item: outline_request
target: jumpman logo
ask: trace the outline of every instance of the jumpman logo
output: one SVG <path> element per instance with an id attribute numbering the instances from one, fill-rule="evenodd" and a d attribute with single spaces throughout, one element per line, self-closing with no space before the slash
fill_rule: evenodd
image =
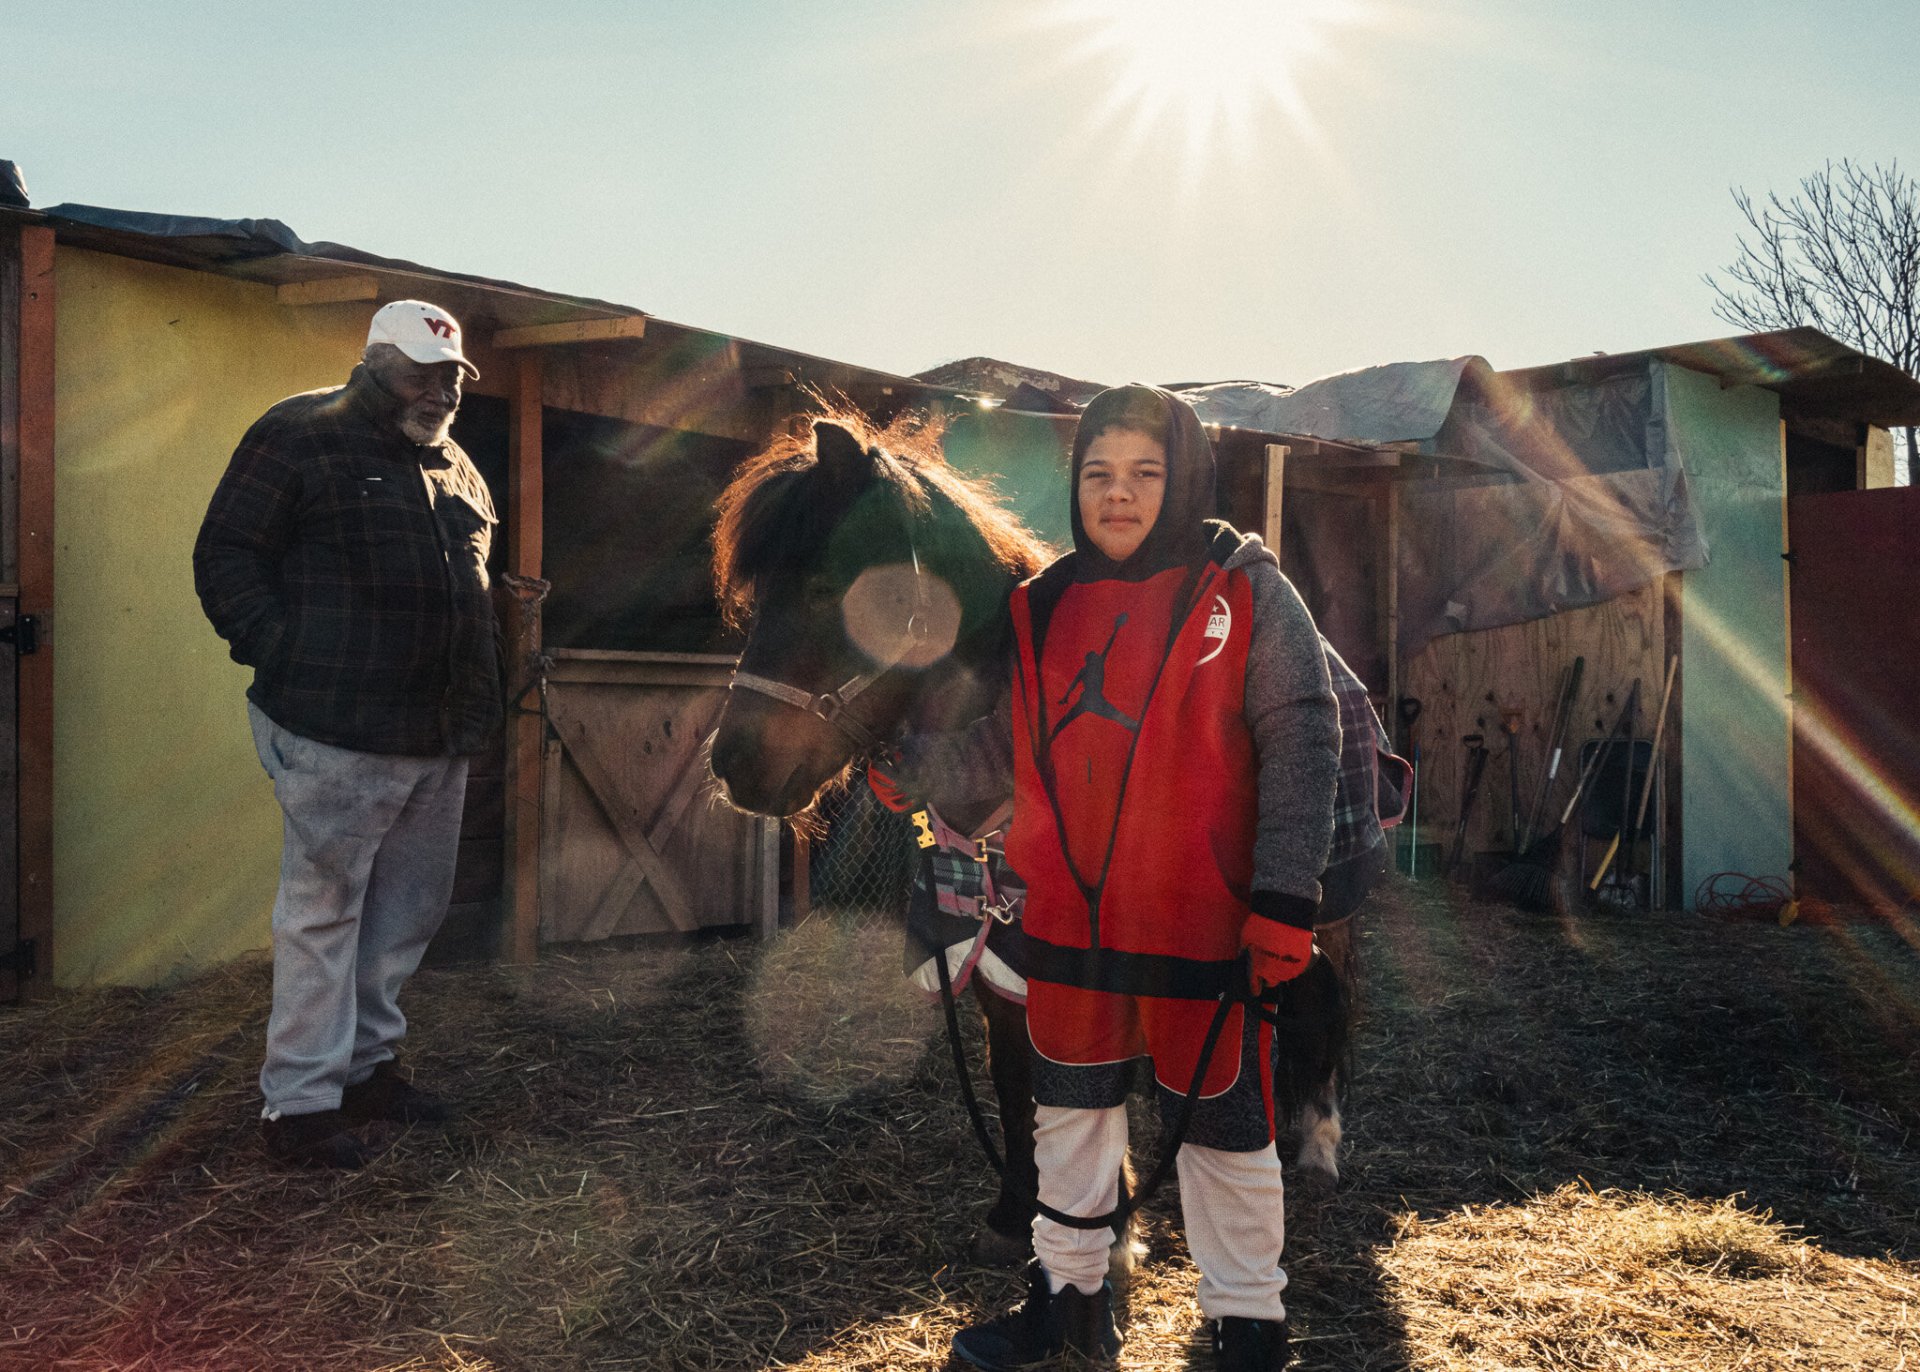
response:
<path id="1" fill-rule="evenodd" d="M 1080 671 L 1069 684 L 1068 690 L 1059 703 L 1065 705 L 1077 688 L 1081 691 L 1078 699 L 1053 729 L 1051 737 L 1056 738 L 1074 720 L 1083 714 L 1090 714 L 1115 722 L 1130 732 L 1138 732 L 1140 723 L 1117 709 L 1104 696 L 1105 660 L 1128 617 L 1124 612 L 1116 616 L 1107 644 L 1098 652 L 1089 652 Z"/>

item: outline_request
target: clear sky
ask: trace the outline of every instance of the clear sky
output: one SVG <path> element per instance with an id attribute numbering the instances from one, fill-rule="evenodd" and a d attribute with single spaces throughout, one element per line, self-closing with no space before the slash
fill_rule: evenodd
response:
<path id="1" fill-rule="evenodd" d="M 816 0 L 322 4 L 0 0 L 0 156 L 20 163 L 37 206 L 69 201 L 159 212 L 282 219 L 303 237 L 631 305 L 665 318 L 902 373 L 979 353 L 1105 382 L 1254 378 L 1292 384 L 1370 363 L 1478 353 L 1505 368 L 1726 334 L 1700 275 L 1732 261 L 1740 223 L 1728 187 L 1789 189 L 1829 158 L 1920 166 L 1920 3 L 1910 0 Z"/>

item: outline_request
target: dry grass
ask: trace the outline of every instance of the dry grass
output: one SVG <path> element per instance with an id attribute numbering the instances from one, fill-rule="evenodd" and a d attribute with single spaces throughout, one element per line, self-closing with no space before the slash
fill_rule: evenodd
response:
<path id="1" fill-rule="evenodd" d="M 1011 1300 L 1016 1279 L 955 1261 L 991 1189 L 955 1096 L 934 1013 L 902 988 L 897 930 L 823 919 L 765 949 L 735 942 L 552 954 L 536 967 L 427 971 L 409 991 L 415 1066 L 464 1108 L 448 1132 L 402 1134 L 370 1169 L 354 1176 L 279 1172 L 259 1156 L 251 1120 L 268 969 L 252 961 L 154 993 L 89 992 L 0 1015 L 0 1368 L 529 1372 L 539 1369 L 939 1368 L 954 1328 Z M 1303 1369 L 1920 1369 L 1920 964 L 1911 930 L 1728 925 L 1682 917 L 1541 921 L 1423 887 L 1393 891 L 1362 921 L 1370 1007 L 1350 1109 L 1351 1146 L 1340 1194 L 1295 1215 L 1289 1293 Z M 1191 1283 L 1169 1193 L 1150 1215 L 1147 1263 L 1130 1292 L 1127 1368 L 1199 1368 Z"/>
<path id="2" fill-rule="evenodd" d="M 1684 1368 L 1699 1372 L 1739 1369 L 1890 1369 L 1920 1357 L 1920 1276 L 1899 1264 L 1833 1256 L 1729 1200 L 1709 1204 L 1681 1196 L 1656 1198 L 1613 1191 L 1594 1193 L 1572 1184 L 1521 1205 L 1472 1208 L 1428 1225 L 1410 1214 L 1382 1263 L 1425 1369 L 1545 1368 L 1594 1369 Z"/>

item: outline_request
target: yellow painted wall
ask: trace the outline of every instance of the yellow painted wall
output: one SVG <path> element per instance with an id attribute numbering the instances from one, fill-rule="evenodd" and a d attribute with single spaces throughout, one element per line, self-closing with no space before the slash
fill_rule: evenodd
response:
<path id="1" fill-rule="evenodd" d="M 233 663 L 201 613 L 192 585 L 191 547 L 211 491 L 241 433 L 273 402 L 291 393 L 342 382 L 356 359 L 373 303 L 283 309 L 267 287 L 65 247 L 56 256 L 56 595 L 51 631 L 56 673 L 54 837 L 55 980 L 59 985 L 149 984 L 268 945 L 281 824 L 270 786 L 253 755 L 243 696 L 250 672 Z"/>

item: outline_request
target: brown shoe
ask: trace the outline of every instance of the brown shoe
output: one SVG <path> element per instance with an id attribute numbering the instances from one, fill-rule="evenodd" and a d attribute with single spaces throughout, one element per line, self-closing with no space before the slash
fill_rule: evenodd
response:
<path id="1" fill-rule="evenodd" d="M 452 1111 L 446 1103 L 414 1087 L 394 1060 L 388 1059 L 376 1065 L 367 1080 L 346 1087 L 342 1094 L 341 1112 L 352 1122 L 363 1123 L 377 1120 L 408 1124 L 443 1124 L 451 1118 Z"/>
<path id="2" fill-rule="evenodd" d="M 264 1150 L 276 1161 L 287 1165 L 358 1170 L 374 1157 L 374 1150 L 351 1132 L 351 1123 L 338 1109 L 286 1115 L 260 1121 Z"/>

